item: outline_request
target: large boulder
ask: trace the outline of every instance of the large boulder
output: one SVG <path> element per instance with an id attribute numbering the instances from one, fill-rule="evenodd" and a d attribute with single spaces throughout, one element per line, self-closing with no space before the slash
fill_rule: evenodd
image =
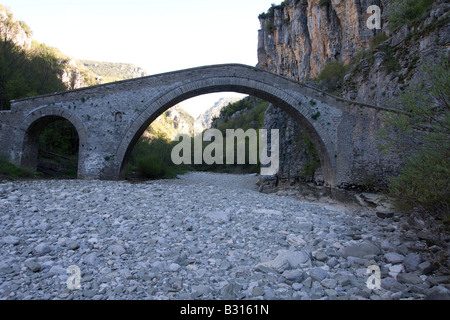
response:
<path id="1" fill-rule="evenodd" d="M 342 253 L 342 257 L 346 258 L 351 257 L 355 257 L 362 258 L 366 256 L 379 255 L 382 253 L 380 248 L 378 245 L 368 241 L 366 241 L 361 243 L 353 245 L 348 246 L 344 248 Z"/>

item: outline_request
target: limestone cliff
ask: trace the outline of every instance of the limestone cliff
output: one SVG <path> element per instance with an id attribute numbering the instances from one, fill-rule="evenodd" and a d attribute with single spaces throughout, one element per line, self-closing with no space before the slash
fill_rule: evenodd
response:
<path id="1" fill-rule="evenodd" d="M 119 81 L 147 76 L 147 72 L 143 69 L 139 67 L 132 64 L 126 63 L 119 63 L 103 62 L 88 60 L 81 60 L 80 62 L 88 69 L 96 75 L 99 82 L 104 83 Z"/>
<path id="2" fill-rule="evenodd" d="M 316 0 L 289 0 L 278 6 L 273 6 L 268 13 L 259 15 L 261 28 L 259 32 L 258 51 L 259 67 L 287 76 L 299 81 L 317 77 L 323 67 L 328 61 L 337 60 L 349 62 L 358 51 L 369 46 L 370 40 L 374 35 L 375 30 L 371 30 L 365 25 L 368 18 L 367 9 L 370 5 L 378 5 L 383 9 L 385 1 L 377 0 L 331 0 L 323 4 Z"/>
<path id="3" fill-rule="evenodd" d="M 396 99 L 400 91 L 405 89 L 409 84 L 423 80 L 423 73 L 420 67 L 427 61 L 436 61 L 443 51 L 448 59 L 450 39 L 449 14 L 450 5 L 448 1 L 440 0 L 435 1 L 420 18 L 399 28 L 390 28 L 389 15 L 393 1 L 381 0 L 286 0 L 280 6 L 272 5 L 268 12 L 259 16 L 261 27 L 258 37 L 258 67 L 283 75 L 298 81 L 318 85 L 314 80 L 329 62 L 338 61 L 347 66 L 347 73 L 339 82 L 338 94 L 347 99 L 380 106 L 386 106 Z M 275 106 L 270 106 L 266 113 L 265 128 L 277 128 L 287 134 L 281 140 L 281 156 L 279 178 L 292 181 L 298 179 L 307 160 L 301 151 L 305 146 L 302 140 L 292 138 L 304 135 L 300 127 L 294 122 L 289 120 L 289 116 Z M 366 24 L 369 17 L 367 10 L 370 5 L 378 5 L 381 10 L 381 30 L 369 29 Z M 382 39 L 381 43 L 375 43 L 374 38 Z"/>
<path id="4" fill-rule="evenodd" d="M 416 84 L 427 82 L 423 66 L 427 64 L 439 64 L 442 59 L 448 59 L 450 55 L 450 4 L 445 0 L 435 1 L 429 12 L 424 15 L 422 19 L 410 24 L 406 24 L 392 31 L 386 23 L 382 32 L 385 33 L 387 39 L 378 45 L 372 45 L 352 60 L 350 70 L 343 80 L 341 93 L 342 97 L 347 99 L 379 106 L 396 106 L 396 101 L 399 93 L 405 89 L 411 84 Z"/>
<path id="5" fill-rule="evenodd" d="M 200 115 L 199 115 L 194 124 L 196 132 L 202 132 L 210 128 L 212 124 L 214 119 L 220 116 L 222 109 L 231 104 L 240 100 L 240 98 L 232 97 L 228 97 L 226 98 L 221 98 L 210 108 Z"/>
<path id="6" fill-rule="evenodd" d="M 162 114 L 161 116 L 156 119 L 144 133 L 144 137 L 148 138 L 152 140 L 156 138 L 163 138 L 172 141 L 180 134 L 192 136 L 194 132 L 194 118 L 185 110 L 179 105 L 176 105 Z"/>
<path id="7" fill-rule="evenodd" d="M 86 68 L 77 60 L 64 54 L 57 49 L 44 45 L 32 39 L 32 30 L 25 22 L 17 20 L 11 12 L 0 4 L 0 32 L 2 40 L 10 41 L 17 46 L 17 50 L 25 51 L 27 57 L 33 57 L 37 56 L 46 59 L 54 59 L 49 62 L 58 74 L 58 77 L 67 89 L 76 89 L 100 83 L 95 80 L 95 75 Z M 56 65 L 53 65 L 55 60 Z"/>
<path id="8" fill-rule="evenodd" d="M 32 41 L 31 35 L 31 31 L 25 23 L 21 21 L 17 21 L 14 17 L 12 13 L 1 5 L 0 6 L 0 34 L 2 35 L 2 39 L 6 39 L 11 41 L 21 48 L 25 50 L 31 49 Z"/>

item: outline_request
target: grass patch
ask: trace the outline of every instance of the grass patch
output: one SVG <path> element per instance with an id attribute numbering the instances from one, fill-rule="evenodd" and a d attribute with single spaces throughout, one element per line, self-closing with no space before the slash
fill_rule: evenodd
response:
<path id="1" fill-rule="evenodd" d="M 42 178 L 42 174 L 27 168 L 20 168 L 6 161 L 7 160 L 0 159 L 0 179 L 14 180 L 17 179 L 35 179 Z"/>

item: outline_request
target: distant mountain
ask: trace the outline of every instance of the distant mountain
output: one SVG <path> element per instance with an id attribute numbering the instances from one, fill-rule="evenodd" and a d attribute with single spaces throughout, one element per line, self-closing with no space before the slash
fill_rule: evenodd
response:
<path id="1" fill-rule="evenodd" d="M 0 4 L 0 78 L 0 110 L 9 109 L 11 100 L 55 92 L 76 89 L 99 84 L 145 76 L 146 72 L 142 68 L 126 63 L 116 63 L 89 61 L 81 61 L 69 56 L 57 49 L 38 42 L 32 38 L 33 33 L 31 28 L 24 22 L 16 19 L 9 9 Z"/>
<path id="2" fill-rule="evenodd" d="M 25 22 L 17 20 L 11 11 L 0 4 L 0 74 L 1 78 L 0 85 L 0 110 L 9 109 L 11 100 L 55 92 L 74 89 L 98 84 L 94 75 L 77 60 L 66 55 L 57 49 L 35 41 L 32 37 L 32 30 Z"/>
<path id="3" fill-rule="evenodd" d="M 226 98 L 222 98 L 216 102 L 213 106 L 198 117 L 195 121 L 194 125 L 196 132 L 200 132 L 210 128 L 214 118 L 218 118 L 223 108 L 224 108 L 231 104 L 241 100 L 241 98 L 231 97 Z"/>
<path id="4" fill-rule="evenodd" d="M 165 112 L 152 123 L 149 128 L 145 131 L 144 136 L 151 139 L 158 138 L 163 138 L 169 141 L 174 140 L 179 134 L 183 134 L 192 135 L 194 126 L 194 118 L 186 111 L 182 107 L 178 106 L 173 107 Z"/>
<path id="5" fill-rule="evenodd" d="M 228 106 L 233 104 L 241 100 L 240 98 L 222 98 L 215 103 L 215 104 L 196 119 L 193 118 L 188 112 L 178 105 L 168 110 L 155 120 L 145 132 L 143 136 L 152 140 L 156 138 L 164 138 L 169 141 L 173 140 L 180 134 L 186 134 L 192 136 L 194 133 L 203 131 L 210 128 L 214 119 L 219 117 L 222 110 Z"/>
<path id="6" fill-rule="evenodd" d="M 103 62 L 88 60 L 81 60 L 80 62 L 88 69 L 95 74 L 96 74 L 99 82 L 106 83 L 136 78 L 142 77 L 147 75 L 145 70 L 132 64 L 126 63 L 119 63 Z"/>

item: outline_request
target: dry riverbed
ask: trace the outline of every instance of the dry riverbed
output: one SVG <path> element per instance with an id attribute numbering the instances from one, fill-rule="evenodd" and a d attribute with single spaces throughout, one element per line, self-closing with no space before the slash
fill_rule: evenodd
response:
<path id="1" fill-rule="evenodd" d="M 257 192 L 256 176 L 203 173 L 189 173 L 175 180 L 161 180 L 142 183 L 64 180 L 21 181 L 0 183 L 0 299 L 417 299 L 449 297 L 449 278 L 430 257 L 430 252 L 438 256 L 444 249 L 421 238 L 411 229 L 405 228 L 403 217 L 396 214 L 393 218 L 381 219 L 370 209 L 302 201 L 288 195 L 264 194 Z"/>

